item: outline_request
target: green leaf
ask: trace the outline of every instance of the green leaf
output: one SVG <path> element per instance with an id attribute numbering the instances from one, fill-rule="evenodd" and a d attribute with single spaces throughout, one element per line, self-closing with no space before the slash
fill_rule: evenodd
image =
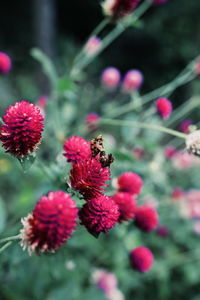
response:
<path id="1" fill-rule="evenodd" d="M 76 87 L 74 83 L 68 78 L 66 77 L 62 77 L 61 79 L 60 77 L 57 83 L 57 87 L 58 91 L 62 93 L 62 92 L 69 91 L 74 91 Z"/>

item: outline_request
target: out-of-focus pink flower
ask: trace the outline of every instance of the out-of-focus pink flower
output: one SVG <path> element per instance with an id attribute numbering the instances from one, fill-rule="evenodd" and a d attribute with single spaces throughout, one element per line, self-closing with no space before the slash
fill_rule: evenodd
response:
<path id="1" fill-rule="evenodd" d="M 121 192 L 125 192 L 129 193 L 133 195 L 139 195 L 141 191 L 143 186 L 143 182 L 141 177 L 137 174 L 133 172 L 124 172 L 118 177 L 117 181 L 118 191 Z"/>
<path id="2" fill-rule="evenodd" d="M 95 123 L 98 122 L 100 120 L 100 116 L 98 114 L 94 113 L 91 113 L 87 114 L 85 119 L 88 126 L 88 130 L 89 128 L 92 132 L 93 131 L 98 129 L 98 125 Z"/>
<path id="3" fill-rule="evenodd" d="M 165 146 L 164 153 L 166 158 L 168 158 L 168 159 L 173 157 L 176 153 L 176 148 L 172 146 L 167 146 L 166 148 Z"/>
<path id="4" fill-rule="evenodd" d="M 112 273 L 108 272 L 109 271 L 98 269 L 100 270 L 96 270 L 92 275 L 92 279 L 94 283 L 95 284 L 106 293 L 108 293 L 112 290 L 117 288 L 117 280 L 116 276 Z"/>
<path id="5" fill-rule="evenodd" d="M 36 104 L 39 108 L 44 110 L 47 104 L 48 100 L 48 96 L 47 95 L 44 95 L 40 96 L 36 102 Z"/>
<path id="6" fill-rule="evenodd" d="M 169 235 L 169 231 L 167 227 L 165 226 L 160 226 L 156 229 L 158 230 L 156 231 L 158 236 L 163 237 L 167 237 Z"/>
<path id="7" fill-rule="evenodd" d="M 187 134 L 190 133 L 189 126 L 191 126 L 193 124 L 192 120 L 185 120 L 181 122 L 179 127 L 182 132 Z"/>
<path id="8" fill-rule="evenodd" d="M 199 236 L 200 232 L 200 221 L 195 221 L 193 225 L 194 232 L 198 234 Z"/>
<path id="9" fill-rule="evenodd" d="M 139 160 L 139 159 L 143 158 L 145 154 L 145 150 L 142 148 L 136 148 L 136 147 L 132 149 L 133 156 L 137 159 Z"/>
<path id="10" fill-rule="evenodd" d="M 172 199 L 176 200 L 180 200 L 184 195 L 184 192 L 181 188 L 177 187 L 175 188 L 174 189 L 171 194 Z"/>
<path id="11" fill-rule="evenodd" d="M 134 70 L 134 69 L 127 72 L 122 83 L 122 88 L 124 92 L 128 92 L 129 93 L 140 88 L 142 84 L 144 79 L 142 73 L 138 70 Z"/>
<path id="12" fill-rule="evenodd" d="M 132 250 L 130 254 L 130 259 L 133 270 L 134 269 L 140 272 L 146 272 L 150 270 L 154 261 L 154 258 L 152 253 L 150 249 L 146 247 L 140 246 L 142 247 L 138 247 Z"/>
<path id="13" fill-rule="evenodd" d="M 157 111 L 162 118 L 165 119 L 166 119 L 171 115 L 172 111 L 172 104 L 170 100 L 166 98 L 162 97 L 156 100 L 156 107 Z"/>
<path id="14" fill-rule="evenodd" d="M 158 216 L 157 212 L 154 208 L 144 205 L 140 207 L 137 207 L 135 214 L 135 223 L 138 228 L 145 232 L 150 232 L 155 229 L 158 225 Z"/>
<path id="15" fill-rule="evenodd" d="M 85 51 L 88 56 L 91 56 L 95 54 L 100 48 L 102 44 L 102 43 L 101 39 L 95 36 L 92 36 L 87 42 L 85 46 Z"/>
<path id="16" fill-rule="evenodd" d="M 173 165 L 176 169 L 181 170 L 189 168 L 200 163 L 199 159 L 193 155 L 186 152 L 182 153 L 184 152 L 177 151 L 177 152 L 174 156 L 173 154 L 172 161 Z"/>
<path id="17" fill-rule="evenodd" d="M 197 75 L 200 75 L 200 60 L 196 61 L 194 68 Z"/>
<path id="18" fill-rule="evenodd" d="M 122 192 L 118 192 L 112 197 L 119 207 L 120 215 L 118 221 L 119 222 L 127 221 L 134 218 L 136 209 L 136 201 L 134 197 L 131 194 Z"/>
<path id="19" fill-rule="evenodd" d="M 143 198 L 143 204 L 146 206 L 153 207 L 151 208 L 155 209 L 159 206 L 159 202 L 152 196 L 151 195 L 149 196 L 150 195 L 146 196 Z"/>
<path id="20" fill-rule="evenodd" d="M 192 218 L 200 218 L 200 190 L 190 190 L 192 191 L 188 191 L 185 196 L 186 198 L 186 202 L 187 210 L 186 215 L 187 213 L 187 217 Z"/>
<path id="21" fill-rule="evenodd" d="M 127 16 L 128 15 L 133 12 L 136 7 L 140 1 L 141 0 L 104 0 L 102 4 L 103 11 L 106 16 L 109 17 L 114 20 L 117 20 Z"/>
<path id="22" fill-rule="evenodd" d="M 0 52 L 0 74 L 4 74 L 8 73 L 11 69 L 12 65 L 10 57 L 5 53 L 4 52 Z"/>
<path id="23" fill-rule="evenodd" d="M 101 80 L 105 87 L 109 89 L 113 89 L 117 87 L 120 81 L 121 76 L 119 70 L 117 68 L 111 67 L 107 67 L 103 72 L 101 76 Z"/>

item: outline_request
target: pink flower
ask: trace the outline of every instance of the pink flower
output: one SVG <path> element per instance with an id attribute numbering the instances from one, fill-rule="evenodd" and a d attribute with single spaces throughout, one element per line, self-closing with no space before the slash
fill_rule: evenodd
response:
<path id="1" fill-rule="evenodd" d="M 15 105 L 10 105 L 3 117 L 4 124 L 0 127 L 0 138 L 2 145 L 5 149 L 5 151 L 19 158 L 26 156 L 36 150 L 40 142 L 42 137 L 43 125 L 43 120 L 44 120 L 39 108 L 30 103 L 26 101 L 22 101 L 20 102 L 16 102 Z"/>
<path id="2" fill-rule="evenodd" d="M 135 214 L 135 223 L 138 228 L 145 232 L 150 232 L 155 229 L 158 225 L 158 215 L 155 209 L 151 207 L 144 205 L 145 206 L 137 207 Z"/>
<path id="3" fill-rule="evenodd" d="M 196 61 L 194 68 L 197 75 L 200 75 L 200 60 Z"/>
<path id="4" fill-rule="evenodd" d="M 164 150 L 165 157 L 168 159 L 172 158 L 176 153 L 176 148 L 172 146 L 166 146 Z"/>
<path id="5" fill-rule="evenodd" d="M 194 123 L 190 120 L 185 120 L 181 122 L 180 125 L 180 129 L 182 132 L 187 134 L 190 133 L 189 127 Z"/>
<path id="6" fill-rule="evenodd" d="M 75 201 L 71 199 L 71 196 L 61 191 L 55 192 L 49 192 L 48 196 L 42 195 L 35 207 L 32 213 L 22 220 L 23 228 L 21 231 L 21 244 L 24 249 L 28 248 L 29 253 L 35 252 L 39 253 L 46 252 L 53 252 L 60 247 L 69 239 L 77 224 L 76 220 L 78 211 L 75 205 Z"/>
<path id="7" fill-rule="evenodd" d="M 3 74 L 8 73 L 11 69 L 12 65 L 10 57 L 5 53 L 4 52 L 0 52 L 0 74 Z"/>
<path id="8" fill-rule="evenodd" d="M 184 152 L 184 153 L 179 151 L 172 157 L 172 161 L 173 165 L 176 169 L 181 170 L 186 169 L 199 164 L 199 159 L 191 154 Z"/>
<path id="9" fill-rule="evenodd" d="M 143 158 L 145 154 L 145 150 L 143 148 L 139 148 L 135 147 L 136 148 L 133 148 L 132 152 L 134 157 L 139 160 L 139 159 Z"/>
<path id="10" fill-rule="evenodd" d="M 119 207 L 120 214 L 118 222 L 120 223 L 134 218 L 135 216 L 136 205 L 136 201 L 134 197 L 131 194 L 122 192 L 118 192 L 112 197 Z"/>
<path id="11" fill-rule="evenodd" d="M 177 187 L 173 189 L 171 196 L 174 200 L 179 200 L 180 199 L 184 196 L 184 192 L 181 188 Z"/>
<path id="12" fill-rule="evenodd" d="M 93 55 L 101 48 L 101 43 L 102 45 L 101 39 L 95 36 L 92 36 L 87 42 L 85 46 L 85 51 L 88 56 L 92 56 Z"/>
<path id="13" fill-rule="evenodd" d="M 167 237 L 169 235 L 169 231 L 167 227 L 165 226 L 159 226 L 157 229 L 157 235 L 161 237 Z"/>
<path id="14" fill-rule="evenodd" d="M 172 105 L 171 101 L 166 98 L 162 97 L 163 98 L 158 98 L 156 101 L 156 105 L 157 111 L 159 114 L 163 119 L 167 119 L 170 116 L 172 112 Z"/>
<path id="15" fill-rule="evenodd" d="M 87 125 L 88 123 L 88 128 L 93 131 L 93 130 L 97 130 L 98 129 L 98 125 L 96 123 L 100 120 L 100 116 L 98 114 L 94 113 L 90 113 L 86 116 L 86 120 L 85 118 Z"/>
<path id="16" fill-rule="evenodd" d="M 128 71 L 125 76 L 123 81 L 122 86 L 123 91 L 130 93 L 131 92 L 135 90 L 139 89 L 143 82 L 143 76 L 141 72 L 133 69 L 133 70 Z"/>
<path id="17" fill-rule="evenodd" d="M 137 174 L 132 172 L 124 172 L 119 176 L 117 180 L 118 190 L 120 192 L 125 192 L 129 193 L 133 195 L 137 195 L 140 194 L 143 184 L 141 177 Z"/>
<path id="18" fill-rule="evenodd" d="M 63 155 L 66 157 L 68 162 L 76 163 L 77 162 L 82 161 L 91 157 L 90 143 L 83 138 L 81 137 L 75 136 L 73 136 L 64 142 L 63 150 L 66 152 Z"/>
<path id="19" fill-rule="evenodd" d="M 93 273 L 92 278 L 94 283 L 102 290 L 106 293 L 108 293 L 112 290 L 117 288 L 117 280 L 116 276 L 112 273 L 108 272 L 105 270 L 97 270 Z"/>
<path id="20" fill-rule="evenodd" d="M 132 250 L 130 254 L 130 258 L 131 264 L 133 268 L 134 269 L 140 272 L 146 272 L 150 270 L 154 261 L 154 258 L 152 253 L 150 249 L 146 247 L 140 246 L 142 247 L 138 247 Z"/>
<path id="21" fill-rule="evenodd" d="M 101 80 L 105 87 L 109 89 L 111 89 L 116 88 L 120 81 L 121 76 L 119 70 L 113 67 L 109 67 L 104 70 L 101 76 Z"/>
<path id="22" fill-rule="evenodd" d="M 105 15 L 115 20 L 125 17 L 131 13 L 132 13 L 140 1 L 141 0 L 104 0 L 102 7 Z"/>
<path id="23" fill-rule="evenodd" d="M 72 188 L 79 192 L 79 193 L 83 195 L 85 200 L 88 200 L 92 198 L 100 196 L 102 191 L 104 191 L 104 187 L 108 186 L 105 182 L 110 180 L 110 170 L 108 167 L 104 168 L 102 167 L 100 162 L 98 162 L 95 158 L 91 158 L 91 159 L 83 161 L 79 161 L 75 164 L 73 164 L 70 174 L 70 180 Z"/>
<path id="24" fill-rule="evenodd" d="M 85 226 L 90 233 L 96 237 L 102 232 L 106 232 L 113 227 L 114 227 L 118 220 L 120 214 L 118 205 L 114 202 L 111 197 L 106 196 L 102 195 L 99 195 L 99 196 L 91 199 L 84 204 L 82 208 L 79 212 L 79 216 L 81 221 L 81 224 Z"/>

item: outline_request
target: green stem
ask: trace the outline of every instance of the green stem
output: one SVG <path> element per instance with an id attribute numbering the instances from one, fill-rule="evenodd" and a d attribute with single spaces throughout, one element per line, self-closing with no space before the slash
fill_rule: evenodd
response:
<path id="1" fill-rule="evenodd" d="M 0 248 L 0 253 L 1 253 L 12 244 L 12 241 L 9 242 L 5 244 L 5 245 Z"/>
<path id="2" fill-rule="evenodd" d="M 0 238 L 0 243 L 4 243 L 10 241 L 16 240 L 20 239 L 20 235 L 17 235 L 9 237 L 1 239 Z"/>
<path id="3" fill-rule="evenodd" d="M 166 133 L 183 139 L 186 139 L 187 135 L 185 134 L 172 129 L 156 125 L 146 123 L 130 121 L 126 121 L 115 119 L 101 119 L 99 123 L 100 124 L 102 124 L 114 126 L 125 126 L 141 128 L 146 129 L 150 129 Z"/>
<path id="4" fill-rule="evenodd" d="M 98 51 L 92 56 L 85 56 L 85 58 L 80 61 L 76 62 L 71 72 L 72 76 L 78 73 L 88 65 L 100 54 L 123 32 L 131 25 L 133 25 L 147 10 L 151 5 L 151 1 L 146 0 L 138 7 L 132 15 L 123 20 L 119 23 L 117 25 L 102 41 L 102 45 Z"/>

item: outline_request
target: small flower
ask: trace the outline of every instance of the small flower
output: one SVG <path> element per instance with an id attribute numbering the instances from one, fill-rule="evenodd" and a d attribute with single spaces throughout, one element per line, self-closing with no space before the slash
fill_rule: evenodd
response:
<path id="1" fill-rule="evenodd" d="M 165 158 L 169 159 L 173 157 L 176 153 L 177 151 L 175 147 L 173 146 L 167 146 L 167 148 L 166 146 L 164 150 Z"/>
<path id="2" fill-rule="evenodd" d="M 172 105 L 171 101 L 163 97 L 164 98 L 158 98 L 156 101 L 156 105 L 157 111 L 162 118 L 165 119 L 166 119 L 171 115 L 172 111 Z"/>
<path id="3" fill-rule="evenodd" d="M 102 167 L 100 162 L 99 162 L 94 158 L 92 158 L 84 161 L 79 161 L 75 164 L 73 164 L 71 171 L 70 180 L 72 188 L 74 189 L 84 196 L 85 200 L 88 200 L 94 197 L 98 197 L 104 189 L 103 187 L 109 186 L 104 182 L 110 180 L 110 170 L 108 167 L 104 168 Z"/>
<path id="4" fill-rule="evenodd" d="M 9 72 L 12 66 L 11 60 L 9 56 L 5 53 L 4 52 L 0 52 L 0 74 L 4 74 Z"/>
<path id="5" fill-rule="evenodd" d="M 117 68 L 111 67 L 109 67 L 104 70 L 101 76 L 101 80 L 105 87 L 109 89 L 111 89 L 116 88 L 120 81 L 121 76 L 120 73 Z"/>
<path id="6" fill-rule="evenodd" d="M 42 195 L 35 207 L 32 213 L 22 220 L 23 228 L 21 231 L 21 245 L 25 250 L 27 247 L 30 254 L 34 252 L 38 253 L 47 252 L 53 252 L 60 247 L 69 239 L 77 224 L 76 220 L 77 218 L 78 211 L 75 205 L 75 201 L 71 199 L 71 196 L 61 191 L 54 192 L 49 192 L 48 196 Z"/>
<path id="7" fill-rule="evenodd" d="M 130 258 L 131 264 L 133 268 L 134 269 L 140 272 L 146 272 L 150 270 L 154 261 L 154 258 L 152 253 L 150 249 L 146 247 L 142 246 L 141 246 L 132 250 L 130 254 Z"/>
<path id="8" fill-rule="evenodd" d="M 131 70 L 126 73 L 126 74 L 123 81 L 122 86 L 123 91 L 130 93 L 131 92 L 135 90 L 139 89 L 143 82 L 143 76 L 141 72 L 137 70 Z"/>
<path id="9" fill-rule="evenodd" d="M 165 226 L 159 226 L 157 229 L 157 235 L 161 237 L 167 237 L 169 235 L 169 231 L 167 227 Z"/>
<path id="10" fill-rule="evenodd" d="M 103 1 L 102 6 L 104 14 L 114 20 L 117 20 L 127 16 L 128 15 L 132 13 L 140 1 L 141 0 L 104 0 L 104 3 Z"/>
<path id="11" fill-rule="evenodd" d="M 93 271 L 92 277 L 92 281 L 102 290 L 107 294 L 108 293 L 111 291 L 116 289 L 117 287 L 117 280 L 116 276 L 112 273 L 108 272 L 109 271 L 99 269 L 94 272 Z"/>
<path id="12" fill-rule="evenodd" d="M 177 151 L 177 153 L 172 157 L 172 161 L 173 165 L 177 170 L 181 170 L 193 167 L 194 165 L 198 165 L 199 163 L 199 159 L 193 155 L 189 153 L 185 152 L 184 153 L 179 151 Z"/>
<path id="13" fill-rule="evenodd" d="M 190 126 L 194 123 L 190 120 L 185 120 L 181 122 L 179 128 L 180 126 L 180 130 L 184 133 L 189 134 L 190 132 Z"/>
<path id="14" fill-rule="evenodd" d="M 158 215 L 155 209 L 151 207 L 144 205 L 145 206 L 138 207 L 135 213 L 135 225 L 140 229 L 145 232 L 150 232 L 155 229 L 158 225 Z"/>
<path id="15" fill-rule="evenodd" d="M 132 172 L 124 172 L 118 177 L 117 181 L 118 191 L 121 192 L 125 192 L 129 193 L 133 195 L 137 195 L 140 194 L 143 184 L 141 177 L 137 174 Z"/>
<path id="16" fill-rule="evenodd" d="M 42 137 L 43 125 L 43 120 L 44 120 L 39 108 L 30 103 L 26 101 L 17 102 L 14 106 L 10 105 L 3 117 L 4 124 L 0 127 L 0 139 L 5 150 L 14 156 L 21 158 L 28 155 L 37 149 Z"/>
<path id="17" fill-rule="evenodd" d="M 85 51 L 88 56 L 91 56 L 95 54 L 101 47 L 102 43 L 101 39 L 95 36 L 92 36 L 87 42 L 85 46 Z"/>
<path id="18" fill-rule="evenodd" d="M 184 196 L 184 192 L 181 188 L 177 187 L 175 188 L 174 188 L 171 194 L 171 196 L 174 200 L 178 200 L 182 198 Z"/>
<path id="19" fill-rule="evenodd" d="M 187 151 L 190 153 L 193 153 L 195 155 L 200 156 L 200 130 L 197 130 L 187 135 L 186 142 Z"/>
<path id="20" fill-rule="evenodd" d="M 130 194 L 128 193 L 120 192 L 118 193 L 117 193 L 112 197 L 119 207 L 120 214 L 118 222 L 121 223 L 121 222 L 129 220 L 135 217 L 136 203 L 136 201 L 134 197 Z"/>
<path id="21" fill-rule="evenodd" d="M 143 158 L 145 154 L 145 150 L 142 148 L 136 147 L 132 149 L 132 152 L 134 157 L 139 160 L 139 159 Z"/>
<path id="22" fill-rule="evenodd" d="M 66 152 L 63 155 L 66 157 L 68 162 L 76 163 L 80 161 L 82 161 L 90 157 L 91 157 L 90 143 L 83 138 L 81 137 L 75 136 L 73 136 L 64 142 L 63 150 Z"/>
<path id="23" fill-rule="evenodd" d="M 111 197 L 102 195 L 99 195 L 99 196 L 91 199 L 84 204 L 82 208 L 79 212 L 79 216 L 81 221 L 81 225 L 84 225 L 90 233 L 96 237 L 102 232 L 106 233 L 108 230 L 115 226 L 119 218 L 120 213 L 119 212 L 119 208 L 118 206 Z"/>
<path id="24" fill-rule="evenodd" d="M 98 129 L 98 125 L 96 123 L 100 120 L 100 116 L 98 114 L 94 113 L 89 113 L 88 116 L 87 114 L 85 119 L 89 129 L 92 131 L 96 130 Z"/>

